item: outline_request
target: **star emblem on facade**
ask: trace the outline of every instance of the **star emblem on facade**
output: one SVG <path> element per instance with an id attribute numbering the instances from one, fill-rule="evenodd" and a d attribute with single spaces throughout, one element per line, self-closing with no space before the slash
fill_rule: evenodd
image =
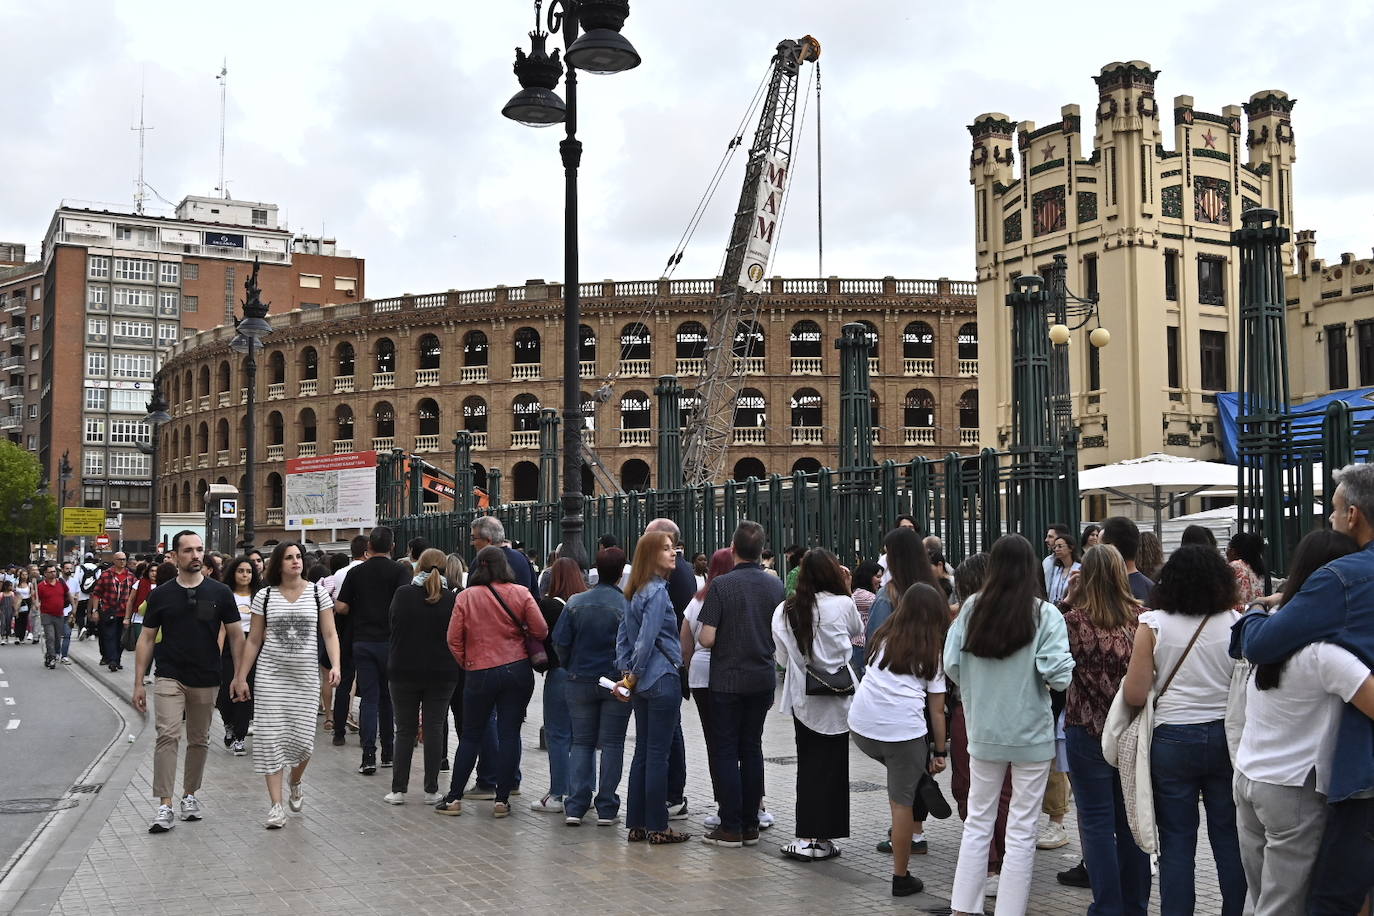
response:
<path id="1" fill-rule="evenodd" d="M 1047 161 L 1052 158 L 1056 147 L 1055 145 L 1048 142 L 1042 150 L 1042 161 Z"/>
<path id="2" fill-rule="evenodd" d="M 1216 137 L 1213 133 L 1210 128 L 1202 137 L 1207 148 L 1215 149 Z"/>

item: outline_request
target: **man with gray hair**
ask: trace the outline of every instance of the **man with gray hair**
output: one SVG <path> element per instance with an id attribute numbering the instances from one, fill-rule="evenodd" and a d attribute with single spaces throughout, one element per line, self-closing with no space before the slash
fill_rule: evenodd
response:
<path id="1" fill-rule="evenodd" d="M 538 600 L 538 582 L 528 559 L 521 551 L 516 550 L 511 546 L 501 521 L 493 516 L 479 516 L 472 521 L 470 531 L 470 542 L 475 554 L 487 546 L 499 546 L 504 553 L 517 583 L 525 586 L 536 601 Z"/>
<path id="2" fill-rule="evenodd" d="M 1234 628 L 1232 654 L 1240 650 L 1254 664 L 1280 663 L 1298 650 L 1314 642 L 1330 642 L 1352 653 L 1367 666 L 1374 667 L 1374 464 L 1351 464 L 1333 473 L 1338 485 L 1332 497 L 1331 526 L 1353 538 L 1361 550 L 1328 563 L 1309 577 L 1298 592 L 1270 617 L 1264 602 L 1255 602 Z M 1308 914 L 1346 914 L 1360 911 L 1374 870 L 1374 844 L 1369 839 L 1368 824 L 1374 820 L 1374 722 L 1348 703 L 1343 709 L 1331 763 L 1328 816 L 1310 883 Z"/>

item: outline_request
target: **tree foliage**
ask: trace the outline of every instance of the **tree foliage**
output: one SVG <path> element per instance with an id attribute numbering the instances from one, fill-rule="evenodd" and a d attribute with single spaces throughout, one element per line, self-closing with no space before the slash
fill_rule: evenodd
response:
<path id="1" fill-rule="evenodd" d="M 41 468 L 34 455 L 7 440 L 0 440 L 0 556 L 13 563 L 27 562 L 31 551 L 30 544 L 54 539 L 57 529 L 57 506 L 51 495 L 39 491 Z"/>

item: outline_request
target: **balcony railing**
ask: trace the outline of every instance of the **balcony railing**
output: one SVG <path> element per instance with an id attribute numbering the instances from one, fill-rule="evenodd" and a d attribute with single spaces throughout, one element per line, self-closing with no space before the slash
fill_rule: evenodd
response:
<path id="1" fill-rule="evenodd" d="M 415 387 L 433 386 L 438 385 L 440 380 L 440 370 L 436 368 L 431 369 L 419 369 L 415 370 Z"/>
<path id="2" fill-rule="evenodd" d="M 871 428 L 871 443 L 874 445 L 880 445 L 880 428 L 876 426 Z"/>
<path id="3" fill-rule="evenodd" d="M 932 358 L 904 358 L 903 363 L 903 371 L 905 376 L 935 376 L 935 360 Z"/>
<path id="4" fill-rule="evenodd" d="M 299 396 L 303 397 L 316 396 L 318 392 L 318 379 L 303 379 L 299 381 Z"/>
<path id="5" fill-rule="evenodd" d="M 460 369 L 460 381 L 464 383 L 473 383 L 486 382 L 488 379 L 488 367 L 484 365 L 482 366 L 465 366 Z"/>
<path id="6" fill-rule="evenodd" d="M 337 439 L 332 441 L 332 454 L 338 455 L 339 454 L 352 453 L 354 450 L 354 439 L 350 438 L 348 439 Z"/>
<path id="7" fill-rule="evenodd" d="M 868 360 L 869 376 L 874 376 L 879 374 L 879 360 L 875 357 L 870 357 Z"/>
<path id="8" fill-rule="evenodd" d="M 208 394 L 199 397 L 197 402 L 199 411 L 205 411 L 210 409 L 210 398 Z"/>
<path id="9" fill-rule="evenodd" d="M 196 468 L 203 469 L 210 467 L 210 460 L 209 455 L 205 453 L 202 453 L 196 456 Z"/>
<path id="10" fill-rule="evenodd" d="M 338 376 L 333 379 L 333 393 L 337 394 L 354 392 L 354 376 Z"/>
<path id="11" fill-rule="evenodd" d="M 650 444 L 652 436 L 652 430 L 647 428 L 634 428 L 626 429 L 622 428 L 620 431 L 619 441 L 621 446 L 646 446 Z"/>
<path id="12" fill-rule="evenodd" d="M 13 314 L 23 312 L 27 310 L 28 300 L 23 297 L 10 297 L 3 302 L 3 311 L 8 314 Z"/>
<path id="13" fill-rule="evenodd" d="M 580 377 L 584 379 L 596 378 L 596 365 L 595 361 L 581 361 L 579 365 L 580 373 Z"/>
<path id="14" fill-rule="evenodd" d="M 973 428 L 961 427 L 959 430 L 959 437 L 960 445 L 975 445 L 979 444 L 980 432 L 978 428 Z"/>
<path id="15" fill-rule="evenodd" d="M 705 369 L 705 360 L 697 358 L 680 358 L 675 361 L 676 374 L 679 378 L 688 377 L 700 377 L 703 373 Z"/>
<path id="16" fill-rule="evenodd" d="M 269 400 L 283 399 L 285 396 L 285 383 L 272 383 L 268 385 L 267 396 Z"/>
<path id="17" fill-rule="evenodd" d="M 221 391 L 216 394 L 216 406 L 220 408 L 228 407 L 230 404 L 230 393 L 227 391 Z"/>
<path id="18" fill-rule="evenodd" d="M 269 444 L 267 447 L 267 461 L 279 461 L 284 460 L 285 448 L 284 444 Z"/>
<path id="19" fill-rule="evenodd" d="M 518 363 L 512 364 L 511 371 L 512 380 L 527 380 L 536 379 L 540 377 L 541 364 L 537 363 Z"/>
<path id="20" fill-rule="evenodd" d="M 976 377 L 979 373 L 979 361 L 976 359 L 958 359 L 958 375 L 961 377 Z"/>
<path id="21" fill-rule="evenodd" d="M 240 447 L 238 450 L 238 460 L 240 464 L 246 463 L 247 455 L 247 451 L 246 447 Z"/>
<path id="22" fill-rule="evenodd" d="M 936 445 L 936 431 L 934 427 L 904 427 L 904 445 L 931 446 Z"/>
<path id="23" fill-rule="evenodd" d="M 488 433 L 485 431 L 471 431 L 473 449 L 487 449 Z"/>
<path id="24" fill-rule="evenodd" d="M 820 445 L 823 441 L 823 427 L 792 427 L 792 444 L 797 445 Z"/>
<path id="25" fill-rule="evenodd" d="M 230 462 L 230 451 L 227 449 L 217 450 L 216 459 L 216 466 L 228 466 Z"/>
<path id="26" fill-rule="evenodd" d="M 23 339 L 25 335 L 25 329 L 21 326 L 8 325 L 0 329 L 0 341 L 13 341 Z"/>
<path id="27" fill-rule="evenodd" d="M 0 398 L 8 399 L 24 398 L 24 390 L 22 386 L 18 385 L 7 385 L 0 389 Z"/>
<path id="28" fill-rule="evenodd" d="M 422 504 L 422 514 L 427 515 L 435 515 L 442 514 L 442 509 L 441 504 L 437 502 L 427 502 Z"/>
<path id="29" fill-rule="evenodd" d="M 374 451 L 381 452 L 388 452 L 395 447 L 395 440 L 394 436 L 388 436 L 384 437 L 373 437 L 371 441 L 371 447 Z"/>
<path id="30" fill-rule="evenodd" d="M 385 390 L 394 389 L 395 385 L 395 372 L 374 372 L 372 376 L 372 390 Z"/>
<path id="31" fill-rule="evenodd" d="M 765 361 L 763 357 L 734 357 L 734 369 L 737 374 L 756 375 L 762 375 L 765 370 Z"/>
<path id="32" fill-rule="evenodd" d="M 10 414 L 8 415 L 0 416 L 0 429 L 14 429 L 22 426 L 22 417 L 18 415 Z"/>
<path id="33" fill-rule="evenodd" d="M 823 357 L 791 357 L 791 372 L 795 375 L 818 375 L 822 374 L 823 368 Z"/>
<path id="34" fill-rule="evenodd" d="M 247 404 L 248 388 L 246 387 L 241 387 L 239 390 L 239 398 L 240 404 Z"/>
<path id="35" fill-rule="evenodd" d="M 8 370 L 12 371 L 21 369 L 24 363 L 24 359 L 22 355 L 7 355 L 0 358 L 0 371 Z"/>
<path id="36" fill-rule="evenodd" d="M 317 456 L 317 442 L 311 442 L 304 442 L 298 443 L 297 454 L 297 458 L 312 458 Z"/>
<path id="37" fill-rule="evenodd" d="M 437 435 L 417 435 L 415 439 L 415 450 L 418 452 L 430 452 L 437 451 L 439 447 L 439 436 Z"/>
<path id="38" fill-rule="evenodd" d="M 623 377 L 649 377 L 651 372 L 651 360 L 645 359 L 619 360 L 619 374 Z"/>
<path id="39" fill-rule="evenodd" d="M 511 433 L 511 448 L 538 448 L 538 430 L 518 430 Z"/>
<path id="40" fill-rule="evenodd" d="M 282 525 L 284 521 L 284 507 L 268 507 L 266 510 L 266 523 L 269 525 Z"/>
<path id="41" fill-rule="evenodd" d="M 745 428 L 735 427 L 733 431 L 733 445 L 766 445 L 766 427 L 749 427 Z"/>

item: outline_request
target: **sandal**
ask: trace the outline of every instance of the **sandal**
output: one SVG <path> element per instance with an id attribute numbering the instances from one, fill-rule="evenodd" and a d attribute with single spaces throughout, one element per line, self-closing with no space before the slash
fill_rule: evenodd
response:
<path id="1" fill-rule="evenodd" d="M 643 842 L 648 838 L 648 834 L 646 830 L 642 828 L 631 828 L 628 833 L 627 841 L 632 843 L 639 842 Z"/>
<path id="2" fill-rule="evenodd" d="M 670 829 L 662 831 L 653 831 L 648 834 L 648 842 L 652 845 L 664 845 L 681 843 L 686 842 L 692 838 L 690 834 L 676 832 L 670 828 Z"/>
<path id="3" fill-rule="evenodd" d="M 334 729 L 334 723 L 332 718 L 325 718 L 324 723 L 324 730 L 328 733 L 332 733 Z"/>

